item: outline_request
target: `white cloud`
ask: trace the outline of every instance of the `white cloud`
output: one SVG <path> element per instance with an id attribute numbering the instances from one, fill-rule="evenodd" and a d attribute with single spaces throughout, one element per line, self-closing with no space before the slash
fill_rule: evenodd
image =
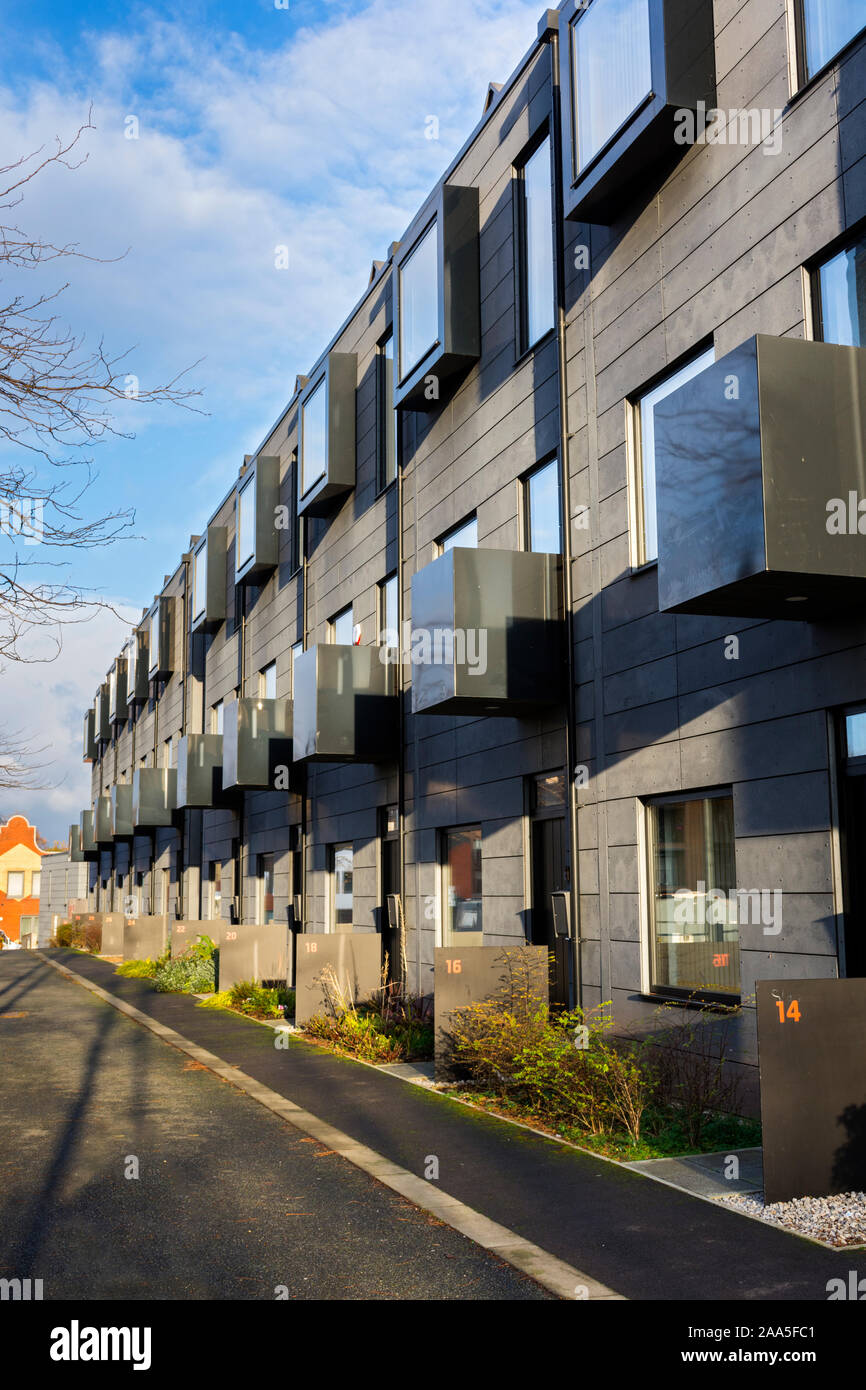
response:
<path id="1" fill-rule="evenodd" d="M 20 811 L 49 841 L 66 840 L 69 824 L 78 821 L 80 810 L 91 803 L 90 765 L 82 762 L 82 718 L 113 656 L 119 651 L 132 623 L 140 618 L 140 610 L 113 604 L 120 617 L 108 609 L 97 609 L 88 621 L 65 625 L 60 634 L 62 649 L 56 660 L 6 663 L 0 672 L 0 729 L 4 734 L 17 733 L 34 750 L 33 759 L 41 768 L 32 779 L 45 784 L 43 789 L 19 792 L 0 790 L 0 819 Z M 43 657 L 55 650 L 47 632 L 22 645 L 28 657 Z"/>

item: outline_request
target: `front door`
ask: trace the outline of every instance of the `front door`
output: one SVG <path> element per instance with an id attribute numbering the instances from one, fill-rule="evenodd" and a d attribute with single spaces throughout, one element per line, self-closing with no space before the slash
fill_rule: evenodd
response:
<path id="1" fill-rule="evenodd" d="M 546 947 L 554 956 L 550 977 L 551 1002 L 567 1007 L 569 1000 L 569 944 L 566 938 L 555 936 L 551 894 L 570 890 L 566 820 L 564 815 L 533 820 L 531 824 L 531 861 L 532 883 L 531 936 L 532 944 Z"/>

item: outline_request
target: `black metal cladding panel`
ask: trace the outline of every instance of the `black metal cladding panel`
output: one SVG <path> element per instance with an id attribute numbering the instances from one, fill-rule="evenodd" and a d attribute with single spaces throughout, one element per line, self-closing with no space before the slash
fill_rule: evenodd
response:
<path id="1" fill-rule="evenodd" d="M 522 714 L 562 702 L 565 694 L 565 645 L 561 556 L 548 554 L 458 547 L 444 554 L 413 577 L 412 691 L 414 712 Z"/>
<path id="2" fill-rule="evenodd" d="M 862 1190 L 866 1184 L 866 1151 L 863 1144 L 863 1118 L 866 1113 L 866 1072 L 862 1063 L 866 1046 L 866 978 L 758 981 L 756 988 L 765 1193 L 768 1202 Z"/>
<path id="3" fill-rule="evenodd" d="M 196 807 L 208 808 L 221 805 L 223 741 L 222 734 L 188 734 L 179 740 L 177 774 L 177 808 Z"/>
<path id="4" fill-rule="evenodd" d="M 298 514 L 326 515 L 332 510 L 334 499 L 344 496 L 356 486 L 356 412 L 357 354 L 332 351 L 326 356 L 324 379 L 320 372 L 313 375 L 301 399 L 299 411 L 299 460 L 297 472 Z M 305 441 L 304 436 L 304 406 L 323 384 L 326 395 L 325 473 L 301 495 Z"/>
<path id="5" fill-rule="evenodd" d="M 662 611 L 705 611 L 699 606 L 702 597 L 738 584 L 765 571 L 765 559 L 757 357 L 755 339 L 751 339 L 692 379 L 655 406 L 655 444 L 659 606 Z"/>
<path id="6" fill-rule="evenodd" d="M 79 842 L 82 853 L 86 859 L 91 860 L 97 856 L 98 850 L 94 832 L 94 812 L 88 808 L 80 813 L 79 834 Z"/>
<path id="7" fill-rule="evenodd" d="M 132 785 L 132 816 L 134 827 L 139 828 L 168 827 L 172 825 L 172 814 L 177 806 L 177 769 L 173 768 L 135 769 Z"/>
<path id="8" fill-rule="evenodd" d="M 254 534 L 255 538 L 253 552 L 242 557 L 238 553 L 238 536 L 236 527 L 236 582 L 256 582 L 276 567 L 278 561 L 279 537 L 276 525 L 280 488 L 280 459 L 274 456 L 259 456 L 239 481 L 236 494 L 240 507 L 240 495 L 252 474 L 251 484 L 255 497 Z"/>
<path id="9" fill-rule="evenodd" d="M 209 525 L 203 541 L 194 548 L 192 568 L 192 607 L 200 606 L 200 599 L 205 602 L 197 614 L 192 612 L 190 626 L 192 632 L 218 627 L 226 618 L 227 572 L 226 568 L 228 533 L 226 526 Z M 198 567 L 203 564 L 205 569 L 205 582 L 200 590 L 197 574 Z"/>
<path id="10" fill-rule="evenodd" d="M 293 704 L 294 760 L 369 762 L 386 761 L 396 756 L 398 732 L 398 706 L 394 668 L 381 659 L 380 647 L 320 644 L 299 655 L 295 668 L 295 694 Z"/>
<path id="11" fill-rule="evenodd" d="M 119 658 L 115 661 L 113 685 L 109 682 L 110 696 L 110 703 L 109 716 L 110 722 L 125 722 L 127 715 L 127 663 L 125 659 Z"/>
<path id="12" fill-rule="evenodd" d="M 133 816 L 132 799 L 133 789 L 131 784 L 115 784 L 111 789 L 110 795 L 112 835 L 116 839 L 127 839 L 133 837 Z"/>
<path id="13" fill-rule="evenodd" d="M 111 799 L 109 795 L 102 795 L 97 797 L 94 809 L 94 837 L 98 846 L 109 850 L 113 845 L 112 815 L 111 808 Z"/>
<path id="14" fill-rule="evenodd" d="M 759 336 L 757 342 L 768 569 L 859 580 L 866 580 L 866 541 L 857 528 L 856 503 L 853 526 L 828 528 L 828 505 L 835 499 L 844 502 L 846 520 L 850 523 L 849 493 L 854 492 L 858 500 L 866 497 L 866 350 L 797 339 Z M 862 591 L 858 584 L 852 602 L 862 602 Z"/>
<path id="15" fill-rule="evenodd" d="M 95 720 L 95 709 L 89 708 L 83 716 L 83 761 L 92 763 L 96 757 Z"/>
<path id="16" fill-rule="evenodd" d="M 394 405 L 398 408 L 435 412 L 445 397 L 443 386 L 478 360 L 481 352 L 479 191 L 475 186 L 440 185 L 432 207 L 426 205 L 408 233 L 395 259 L 393 287 L 395 346 L 394 359 Z M 420 361 L 403 369 L 401 360 L 400 307 L 401 270 L 435 219 L 437 226 L 437 249 L 438 341 Z M 429 376 L 438 380 L 438 393 L 430 396 L 426 388 Z"/>
<path id="17" fill-rule="evenodd" d="M 605 224 L 613 223 L 640 190 L 655 185 L 663 175 L 665 164 L 674 164 L 689 148 L 675 141 L 676 111 L 696 111 L 701 100 L 709 111 L 716 102 L 714 22 L 712 0 L 650 0 L 651 90 L 641 105 L 583 171 L 578 170 L 576 154 L 576 121 L 574 103 L 574 30 L 587 6 L 580 0 L 570 0 L 559 16 L 562 52 L 560 97 L 563 138 L 563 175 L 566 218 Z"/>
<path id="18" fill-rule="evenodd" d="M 254 788 L 274 788 L 279 768 L 292 768 L 292 701 L 284 699 L 244 698 L 227 703 L 224 708 L 222 784 L 224 790 Z"/>

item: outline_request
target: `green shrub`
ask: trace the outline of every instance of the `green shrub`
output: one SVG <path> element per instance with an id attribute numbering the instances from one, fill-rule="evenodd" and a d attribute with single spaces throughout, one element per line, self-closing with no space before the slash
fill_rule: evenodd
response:
<path id="1" fill-rule="evenodd" d="M 117 966 L 115 973 L 127 978 L 153 978 L 158 970 L 157 962 L 149 959 L 136 959 L 125 962 Z"/>
<path id="2" fill-rule="evenodd" d="M 357 1004 L 344 994 L 332 969 L 326 967 L 321 976 L 325 1006 L 323 1013 L 305 1023 L 305 1032 L 333 1044 L 364 1060 L 381 1063 L 432 1057 L 434 1036 L 429 1001 L 403 993 L 399 987 L 384 982 L 374 998 Z"/>
<path id="3" fill-rule="evenodd" d="M 314 1016 L 305 1025 L 305 1031 L 312 1036 L 334 1044 L 365 1060 L 380 1063 L 388 1063 L 401 1060 L 404 1055 L 403 1048 L 399 1040 L 385 1031 L 386 1026 L 380 1016 L 373 1013 L 363 1014 L 355 1010 L 348 1010 L 337 1017 L 325 1015 Z"/>
<path id="4" fill-rule="evenodd" d="M 230 1007 L 245 1015 L 262 1019 L 279 1018 L 285 1016 L 290 1001 L 294 1008 L 294 992 L 288 990 L 283 986 L 269 986 L 252 981 L 241 981 L 232 986 L 228 992 Z"/>
<path id="5" fill-rule="evenodd" d="M 215 967 L 212 957 L 198 955 L 194 948 L 182 956 L 166 962 L 157 969 L 154 975 L 154 984 L 157 992 L 199 993 L 212 993 L 215 988 Z"/>
<path id="6" fill-rule="evenodd" d="M 101 926 L 95 923 L 74 923 L 69 921 L 58 924 L 50 944 L 54 947 L 79 950 L 95 954 L 101 950 Z"/>

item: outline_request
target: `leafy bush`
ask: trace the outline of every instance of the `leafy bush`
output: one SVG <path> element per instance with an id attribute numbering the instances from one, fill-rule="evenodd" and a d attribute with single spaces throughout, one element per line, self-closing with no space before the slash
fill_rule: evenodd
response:
<path id="1" fill-rule="evenodd" d="M 671 1002 L 657 1012 L 657 1030 L 649 1042 L 653 1044 L 654 1102 L 659 1126 L 672 1123 L 681 1127 L 687 1146 L 701 1148 L 708 1128 L 720 1114 L 736 1115 L 740 1105 L 741 1076 L 726 1063 L 732 1049 L 731 1031 L 734 1018 L 740 1013 L 741 1006 L 725 1006 L 694 1003 L 687 1009 Z"/>
<path id="2" fill-rule="evenodd" d="M 642 1116 L 650 1096 L 650 1082 L 633 1049 L 613 1044 L 605 1037 L 613 1022 L 604 1008 L 586 1013 L 579 1009 L 553 1014 L 541 999 L 525 995 L 516 1001 L 491 1001 L 469 1005 L 453 1014 L 449 1036 L 452 1062 L 486 1090 L 517 1103 L 550 1124 L 595 1135 L 625 1130 L 635 1145 L 640 1140 Z"/>
<path id="3" fill-rule="evenodd" d="M 241 981 L 232 986 L 228 992 L 229 1007 L 247 1016 L 263 1019 L 279 1018 L 285 1016 L 289 1009 L 289 1004 L 294 1010 L 294 993 L 283 986 L 269 986 L 252 981 Z"/>
<path id="4" fill-rule="evenodd" d="M 384 983 L 374 998 L 357 1004 L 344 994 L 332 969 L 326 966 L 321 978 L 325 1007 L 324 1012 L 310 1019 L 303 1027 L 309 1035 L 333 1044 L 364 1060 L 383 1063 L 432 1057 L 434 1037 L 429 999 L 404 994 L 398 986 Z"/>
<path id="5" fill-rule="evenodd" d="M 73 949 L 95 954 L 101 950 L 101 926 L 95 923 L 81 923 L 63 922 L 58 925 L 51 941 L 51 946 L 69 949 Z"/>
<path id="6" fill-rule="evenodd" d="M 305 1025 L 305 1031 L 310 1035 L 334 1044 L 365 1060 L 380 1063 L 388 1063 L 401 1060 L 404 1056 L 402 1044 L 387 1032 L 381 1018 L 375 1014 L 363 1014 L 355 1010 L 348 1010 L 338 1017 L 322 1015 L 311 1018 Z"/>
<path id="7" fill-rule="evenodd" d="M 201 993 L 211 993 L 215 988 L 215 967 L 212 957 L 197 955 L 194 948 L 182 956 L 168 961 L 157 969 L 153 976 L 156 992 Z"/>

